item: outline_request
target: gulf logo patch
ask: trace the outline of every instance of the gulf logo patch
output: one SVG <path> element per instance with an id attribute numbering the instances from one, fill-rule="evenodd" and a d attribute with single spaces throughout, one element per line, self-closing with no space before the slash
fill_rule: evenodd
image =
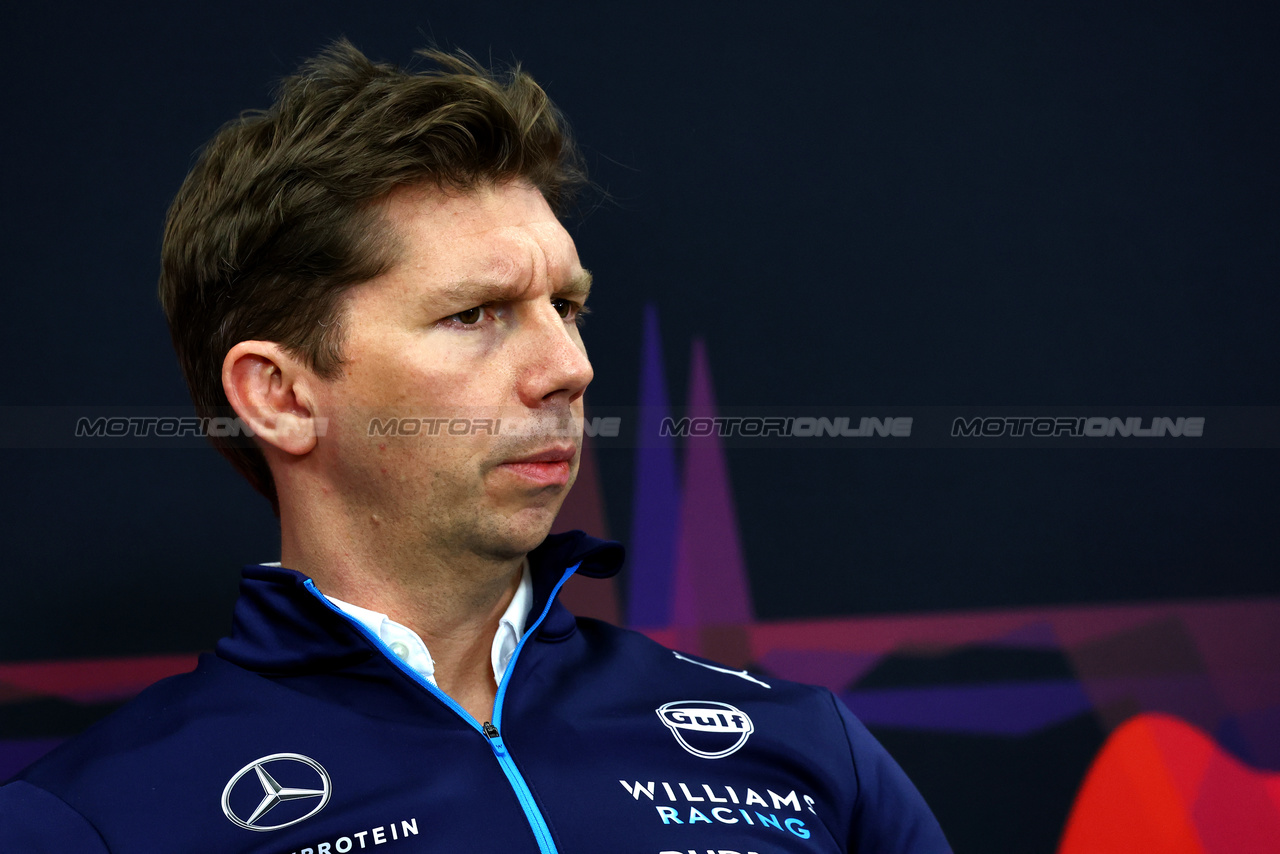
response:
<path id="1" fill-rule="evenodd" d="M 734 706 L 716 701 L 694 700 L 681 700 L 665 704 L 656 710 L 659 717 L 686 751 L 701 758 L 714 759 L 727 757 L 740 749 L 754 730 L 753 723 L 747 714 Z"/>

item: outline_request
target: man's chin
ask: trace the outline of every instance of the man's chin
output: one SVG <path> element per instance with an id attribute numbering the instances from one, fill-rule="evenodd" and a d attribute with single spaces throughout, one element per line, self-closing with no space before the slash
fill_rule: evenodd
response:
<path id="1" fill-rule="evenodd" d="M 495 557 L 503 559 L 521 557 L 534 549 L 543 542 L 550 533 L 554 525 L 559 507 L 559 503 L 553 508 L 526 508 L 508 517 L 486 536 L 486 549 Z"/>

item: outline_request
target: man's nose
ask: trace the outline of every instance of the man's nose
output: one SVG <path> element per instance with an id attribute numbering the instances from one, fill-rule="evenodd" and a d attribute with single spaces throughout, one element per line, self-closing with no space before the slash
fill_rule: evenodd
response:
<path id="1" fill-rule="evenodd" d="M 593 378 L 593 370 L 580 337 L 551 304 L 547 304 L 544 309 L 540 309 L 528 325 L 521 350 L 522 366 L 519 392 L 524 405 L 533 408 L 556 403 L 571 403 L 579 399 Z"/>

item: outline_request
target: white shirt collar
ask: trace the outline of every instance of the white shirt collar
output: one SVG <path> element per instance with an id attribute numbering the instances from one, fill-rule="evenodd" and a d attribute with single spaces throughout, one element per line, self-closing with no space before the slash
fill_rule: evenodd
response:
<path id="1" fill-rule="evenodd" d="M 325 596 L 333 605 L 364 626 L 377 637 L 401 660 L 424 679 L 435 685 L 435 663 L 420 636 L 411 629 L 390 619 L 387 615 L 357 606 L 332 597 Z M 491 659 L 495 682 L 500 683 L 526 627 L 527 618 L 532 602 L 532 579 L 527 557 L 522 564 L 521 581 L 510 603 L 502 615 L 492 644 Z"/>

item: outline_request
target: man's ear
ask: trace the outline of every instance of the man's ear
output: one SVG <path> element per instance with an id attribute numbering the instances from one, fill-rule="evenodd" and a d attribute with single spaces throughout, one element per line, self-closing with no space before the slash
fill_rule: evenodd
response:
<path id="1" fill-rule="evenodd" d="M 222 384 L 229 402 L 236 413 L 261 440 L 291 455 L 302 456 L 316 447 L 318 432 L 310 385 L 317 381 L 313 372 L 274 341 L 242 341 L 235 345 L 225 357 L 222 368 Z"/>

